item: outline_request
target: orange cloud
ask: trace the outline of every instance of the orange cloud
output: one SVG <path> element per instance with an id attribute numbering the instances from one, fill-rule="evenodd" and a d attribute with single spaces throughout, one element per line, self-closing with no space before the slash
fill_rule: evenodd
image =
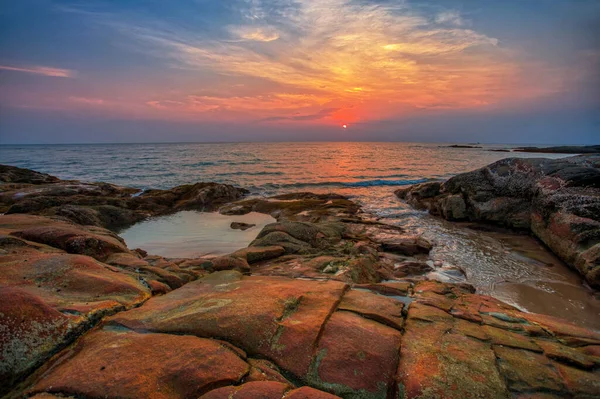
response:
<path id="1" fill-rule="evenodd" d="M 347 0 L 295 0 L 293 10 L 269 16 L 269 9 L 260 2 L 250 2 L 253 6 L 240 24 L 227 26 L 222 37 L 199 34 L 195 31 L 160 23 L 137 26 L 133 23 L 121 23 L 117 29 L 137 38 L 140 49 L 154 56 L 165 58 L 174 75 L 217 76 L 215 80 L 195 84 L 193 77 L 178 87 L 126 90 L 121 83 L 114 91 L 127 92 L 129 97 L 118 102 L 154 117 L 212 119 L 216 118 L 252 121 L 321 123 L 358 122 L 409 114 L 424 109 L 461 109 L 493 106 L 500 103 L 544 96 L 562 90 L 562 74 L 550 71 L 542 65 L 533 66 L 514 49 L 508 48 L 497 39 L 470 28 L 459 12 L 448 10 L 430 16 L 407 3 L 385 6 Z M 536 80 L 531 79 L 531 70 L 535 70 Z"/>

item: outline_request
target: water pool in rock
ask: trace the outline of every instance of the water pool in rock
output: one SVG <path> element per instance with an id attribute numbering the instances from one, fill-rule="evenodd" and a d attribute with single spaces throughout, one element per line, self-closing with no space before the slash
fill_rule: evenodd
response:
<path id="1" fill-rule="evenodd" d="M 233 252 L 249 245 L 255 238 L 265 225 L 276 221 L 272 216 L 254 212 L 245 215 L 235 216 L 222 215 L 218 213 L 210 212 L 182 211 L 175 214 L 153 218 L 140 222 L 125 230 L 121 231 L 119 235 L 125 240 L 129 248 L 140 248 L 151 254 L 169 257 L 185 257 L 190 258 L 202 256 L 217 256 Z M 231 222 L 239 222 L 257 225 L 244 231 L 230 228 Z"/>

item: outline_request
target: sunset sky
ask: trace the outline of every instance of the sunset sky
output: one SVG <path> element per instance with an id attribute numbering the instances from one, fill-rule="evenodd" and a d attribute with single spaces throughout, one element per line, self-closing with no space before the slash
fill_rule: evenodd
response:
<path id="1" fill-rule="evenodd" d="M 86 142 L 378 140 L 513 143 L 600 143 L 600 0 L 211 0 L 163 1 L 92 0 L 80 1 L 21 0 L 0 2 L 0 143 L 49 143 Z"/>

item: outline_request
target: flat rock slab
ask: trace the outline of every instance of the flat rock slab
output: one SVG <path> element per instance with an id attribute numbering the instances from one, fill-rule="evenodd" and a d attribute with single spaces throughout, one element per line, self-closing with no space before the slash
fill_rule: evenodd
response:
<path id="1" fill-rule="evenodd" d="M 237 386 L 229 386 L 213 390 L 199 398 L 202 399 L 290 399 L 335 399 L 340 397 L 305 386 L 294 390 L 288 385 L 276 382 L 250 382 Z"/>
<path id="2" fill-rule="evenodd" d="M 0 215 L 0 233 L 17 237 L 63 250 L 68 253 L 88 255 L 102 261 L 114 253 L 128 253 L 129 251 L 123 240 L 115 234 L 104 228 L 92 226 L 84 226 L 39 216 L 20 214 Z"/>
<path id="3" fill-rule="evenodd" d="M 492 298 L 473 294 L 467 286 L 431 282 L 370 284 L 369 291 L 351 289 L 343 283 L 332 281 L 314 281 L 262 276 L 244 276 L 236 271 L 214 273 L 160 297 L 154 297 L 138 308 L 122 312 L 109 318 L 97 329 L 87 334 L 40 369 L 28 385 L 29 394 L 50 394 L 79 397 L 166 398 L 290 398 L 324 398 L 341 397 L 346 399 L 479 398 L 521 398 L 600 397 L 600 335 L 558 320 L 525 313 Z M 63 314 L 55 311 L 57 329 L 64 328 Z"/>
<path id="4" fill-rule="evenodd" d="M 51 252 L 47 253 L 26 247 L 17 253 L 10 252 L 0 257 L 0 379 L 10 385 L 75 338 L 104 316 L 138 305 L 150 297 L 150 290 L 134 277 L 118 271 L 87 256 Z"/>
<path id="5" fill-rule="evenodd" d="M 197 398 L 214 387 L 238 383 L 249 370 L 249 365 L 234 351 L 217 341 L 189 336 L 183 336 L 160 334 L 142 334 L 130 331 L 113 331 L 106 329 L 92 332 L 79 341 L 74 347 L 64 352 L 31 389 L 31 393 L 45 392 L 88 397 L 150 398 L 163 399 L 188 398 Z"/>
<path id="6" fill-rule="evenodd" d="M 322 389 L 328 390 L 344 397 L 369 398 L 385 398 L 394 393 L 396 365 L 398 361 L 401 336 L 400 332 L 371 320 L 365 319 L 351 312 L 339 311 L 332 315 L 326 326 L 319 344 L 308 381 L 312 385 Z"/>
<path id="7" fill-rule="evenodd" d="M 249 352 L 269 358 L 282 368 L 301 378 L 307 374 L 321 327 L 337 305 L 347 287 L 344 283 L 331 281 L 315 282 L 273 277 L 243 277 L 240 273 L 228 271 L 215 273 L 161 297 L 154 298 L 143 307 L 114 316 L 109 322 L 138 330 L 186 334 L 227 340 Z"/>

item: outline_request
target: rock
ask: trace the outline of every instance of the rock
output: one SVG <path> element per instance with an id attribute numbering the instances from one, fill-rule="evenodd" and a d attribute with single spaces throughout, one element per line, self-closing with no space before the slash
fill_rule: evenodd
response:
<path id="1" fill-rule="evenodd" d="M 231 229 L 236 229 L 244 231 L 252 227 L 256 226 L 256 224 L 251 224 L 240 222 L 232 222 L 230 226 Z"/>
<path id="2" fill-rule="evenodd" d="M 425 274 L 433 270 L 431 267 L 424 262 L 406 261 L 408 262 L 403 262 L 394 264 L 394 276 L 400 278 L 410 276 L 420 275 Z"/>
<path id="3" fill-rule="evenodd" d="M 244 249 L 234 252 L 232 256 L 241 258 L 246 260 L 249 264 L 253 264 L 259 262 L 271 259 L 276 258 L 285 254 L 286 250 L 281 246 L 263 246 L 261 247 L 251 246 Z"/>
<path id="4" fill-rule="evenodd" d="M 259 381 L 257 382 L 248 382 L 239 386 L 230 386 L 217 389 L 210 392 L 200 397 L 203 399 L 233 399 L 237 398 L 274 399 L 282 399 L 289 387 L 286 383 Z"/>
<path id="5" fill-rule="evenodd" d="M 584 276 L 591 286 L 600 288 L 600 215 L 600 157 L 595 154 L 553 160 L 540 158 L 525 159 L 511 158 L 502 160 L 475 171 L 457 175 L 443 183 L 426 183 L 396 191 L 397 196 L 418 207 L 428 209 L 432 214 L 441 216 L 449 220 L 468 220 L 492 223 L 512 228 L 529 230 L 540 239 L 559 257 Z"/>
<path id="6" fill-rule="evenodd" d="M 318 388 L 331 390 L 336 394 L 344 397 L 367 398 L 386 398 L 395 388 L 394 376 L 399 353 L 401 334 L 397 330 L 363 318 L 355 314 L 348 312 L 338 311 L 333 314 L 326 325 L 317 349 L 316 357 L 312 364 L 308 380 L 309 384 Z"/>
<path id="7" fill-rule="evenodd" d="M 83 226 L 43 217 L 30 215 L 5 215 L 0 218 L 0 233 L 7 234 L 27 240 L 51 246 L 75 254 L 84 254 L 102 260 L 115 253 L 128 253 L 129 251 L 121 238 L 108 230 L 93 226 Z"/>
<path id="8" fill-rule="evenodd" d="M 208 261 L 207 268 L 212 271 L 216 271 L 235 270 L 242 272 L 246 272 L 250 271 L 250 267 L 246 259 L 236 256 L 226 255 L 224 256 L 217 257 Z"/>
<path id="9" fill-rule="evenodd" d="M 355 218 L 359 212 L 360 208 L 357 204 L 340 195 L 334 194 L 290 193 L 271 197 L 246 200 L 231 203 L 220 208 L 219 212 L 223 214 L 234 215 L 241 215 L 253 212 L 257 212 L 271 215 L 280 222 L 287 221 L 310 222 L 314 223 L 319 222 L 335 221 L 344 218 Z"/>
<path id="10" fill-rule="evenodd" d="M 429 306 L 415 307 L 413 303 L 409 309 L 401 350 L 398 374 L 400 397 L 409 398 L 425 397 L 462 398 L 508 398 L 509 394 L 497 369 L 495 356 L 487 344 L 460 334 L 448 333 L 453 323 L 453 317 L 446 317 L 447 314 Z M 424 316 L 423 311 L 431 312 L 431 316 Z M 413 313 L 418 308 L 422 313 Z"/>
<path id="11" fill-rule="evenodd" d="M 300 378 L 306 376 L 313 355 L 305 349 L 315 345 L 320 328 L 340 299 L 346 288 L 344 284 L 332 281 L 322 282 L 304 281 L 273 277 L 243 277 L 237 272 L 219 272 L 208 276 L 161 297 L 155 297 L 144 306 L 135 311 L 123 313 L 112 318 L 111 323 L 138 330 L 171 333 L 178 332 L 204 337 L 220 337 L 249 352 L 268 358 L 281 368 Z"/>
<path id="12" fill-rule="evenodd" d="M 426 280 L 433 274 L 401 281 L 399 275 L 420 273 L 436 265 L 436 273 L 457 273 L 461 270 L 426 261 L 431 244 L 395 226 L 386 225 L 360 212 L 360 207 L 342 196 L 299 193 L 263 199 L 244 200 L 222 207 L 224 213 L 259 211 L 276 215 L 278 222 L 265 227 L 250 247 L 217 258 L 168 259 L 127 248 L 119 238 L 99 225 L 177 209 L 211 207 L 241 193 L 219 185 L 202 184 L 132 195 L 131 190 L 119 186 L 58 181 L 53 183 L 42 179 L 40 184 L 4 182 L 0 204 L 48 215 L 0 215 L 0 369 L 3 392 L 12 397 L 51 397 L 262 398 L 389 398 L 441 397 L 452 398 L 598 397 L 600 354 L 599 334 L 547 316 L 525 313 L 490 297 L 475 295 L 473 286 Z M 577 161 L 568 167 L 554 168 L 532 160 L 534 167 L 544 169 L 542 180 L 533 180 L 529 216 L 521 215 L 521 222 L 551 224 L 552 235 L 568 237 L 569 242 L 594 244 L 595 234 L 576 218 L 596 220 L 594 201 L 570 202 L 568 195 L 589 193 L 590 172 Z M 469 179 L 449 184 L 434 183 L 414 190 L 427 198 L 429 208 L 449 218 L 460 218 L 460 212 L 494 215 L 494 207 L 516 206 L 526 181 L 509 183 L 512 164 L 497 169 L 504 196 L 496 202 L 494 184 L 481 184 L 481 190 L 462 189 Z M 593 244 L 575 259 L 592 265 L 598 252 Z M 515 173 L 530 173 L 526 162 Z M 540 210 L 557 208 L 548 214 Z"/>
<path id="13" fill-rule="evenodd" d="M 41 173 L 26 169 L 5 165 L 0 165 L 0 182 L 7 183 L 22 183 L 36 185 L 54 183 L 60 180 L 57 177 Z M 0 187 L 5 187 L 4 185 Z"/>
<path id="14" fill-rule="evenodd" d="M 130 331 L 123 331 L 106 328 L 88 334 L 76 343 L 74 350 L 65 352 L 57 361 L 35 384 L 29 393 L 33 394 L 42 392 L 67 394 L 82 397 L 172 398 L 199 397 L 216 386 L 239 383 L 249 369 L 249 365 L 233 351 L 217 341 L 189 336 L 184 336 L 161 334 L 142 334 Z"/>
<path id="15" fill-rule="evenodd" d="M 260 276 L 243 276 L 237 272 L 215 272 L 162 296 L 153 298 L 137 308 L 121 312 L 103 321 L 99 328 L 88 333 L 41 368 L 23 387 L 26 396 L 41 394 L 71 395 L 75 397 L 193 397 L 218 398 L 223 397 L 330 398 L 333 393 L 345 398 L 411 398 L 422 397 L 473 398 L 544 397 L 597 397 L 600 377 L 596 371 L 600 344 L 597 334 L 556 319 L 522 312 L 493 298 L 473 294 L 469 287 L 432 281 L 368 284 L 369 291 L 350 289 L 344 283 Z M 147 261 L 158 266 L 169 262 L 149 256 Z M 297 390 L 292 384 L 308 385 Z"/>
<path id="16" fill-rule="evenodd" d="M 308 387 L 304 387 L 297 389 L 291 389 L 289 385 L 276 382 L 248 382 L 239 386 L 230 386 L 216 389 L 202 396 L 201 399 L 281 399 L 285 398 L 300 399 L 334 399 L 339 397 Z"/>
<path id="17" fill-rule="evenodd" d="M 545 390 L 559 392 L 564 390 L 564 384 L 561 377 L 554 369 L 550 361 L 542 355 L 524 350 L 514 349 L 501 346 L 494 346 L 493 348 L 498 360 L 500 371 L 507 380 L 508 386 L 512 391 L 523 392 L 540 391 Z"/>
<path id="18" fill-rule="evenodd" d="M 283 383 L 290 387 L 295 386 L 281 374 L 281 370 L 273 363 L 267 360 L 263 359 L 247 359 L 247 361 L 251 367 L 250 372 L 245 379 L 247 381 L 274 381 Z"/>
<path id="19" fill-rule="evenodd" d="M 415 237 L 400 237 L 389 239 L 379 241 L 384 251 L 410 256 L 421 254 L 428 254 L 433 247 L 431 243 L 422 237 L 417 236 Z"/>
<path id="20" fill-rule="evenodd" d="M 150 216 L 162 215 L 184 210 L 212 211 L 226 203 L 240 199 L 248 191 L 228 185 L 213 183 L 200 183 L 175 187 L 169 190 L 149 190 L 140 193 L 138 189 L 123 187 L 105 183 L 86 183 L 62 180 L 51 176 L 24 169 L 0 165 L 0 211 L 9 214 L 25 213 L 61 217 L 82 225 L 91 225 L 113 229 L 118 229 L 126 227 Z"/>
<path id="21" fill-rule="evenodd" d="M 50 253 L 45 253 L 35 250 L 28 250 L 24 253 L 0 256 L 0 355 L 0 380 L 6 381 L 5 390 L 56 352 L 92 326 L 102 317 L 140 304 L 150 296 L 149 290 L 133 277 L 126 274 L 117 272 L 87 256 Z"/>
<path id="22" fill-rule="evenodd" d="M 347 291 L 338 307 L 339 310 L 354 312 L 366 318 L 375 320 L 380 323 L 396 329 L 401 330 L 404 321 L 402 311 L 404 307 L 403 303 L 395 299 L 389 298 L 367 291 L 353 289 Z"/>
<path id="23" fill-rule="evenodd" d="M 566 146 L 544 147 L 523 147 L 514 149 L 514 151 L 519 152 L 547 153 L 574 154 L 600 153 L 600 145 L 591 145 L 589 146 Z"/>

